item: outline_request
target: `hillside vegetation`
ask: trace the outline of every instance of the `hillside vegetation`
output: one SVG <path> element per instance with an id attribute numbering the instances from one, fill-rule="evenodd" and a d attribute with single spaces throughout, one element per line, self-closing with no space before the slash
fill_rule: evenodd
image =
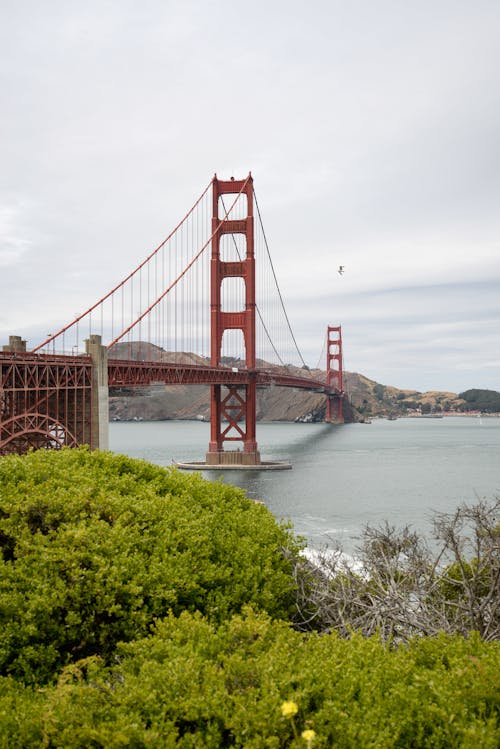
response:
<path id="1" fill-rule="evenodd" d="M 363 416 L 401 416 L 421 414 L 440 414 L 448 412 L 466 413 L 470 411 L 486 413 L 500 413 L 500 393 L 494 391 L 474 389 L 458 394 L 447 392 L 434 391 L 420 392 L 412 390 L 403 390 L 383 385 L 358 374 L 346 373 L 345 380 L 353 407 Z"/>
<path id="2" fill-rule="evenodd" d="M 499 694 L 500 646 L 473 633 L 385 639 L 379 634 L 367 637 L 353 631 L 302 632 L 290 625 L 297 617 L 305 625 L 303 599 L 313 592 L 312 571 L 300 554 L 301 545 L 286 526 L 277 523 L 263 505 L 249 501 L 241 490 L 132 459 L 104 453 L 65 449 L 0 458 L 0 746 L 30 748 L 246 747 L 250 749 L 292 747 L 497 747 L 500 741 Z M 485 569 L 471 562 L 451 577 L 451 597 L 459 602 L 462 580 L 470 587 L 479 581 L 487 598 Z M 394 560 L 394 545 L 371 545 L 375 560 Z M 385 585 L 404 584 L 404 567 L 393 567 Z M 365 609 L 376 590 L 367 577 L 363 580 Z M 497 554 L 495 526 L 488 530 Z M 315 580 L 329 581 L 318 570 Z M 400 546 L 397 559 L 406 559 Z M 480 510 L 477 518 L 491 517 Z"/>
<path id="3" fill-rule="evenodd" d="M 346 373 L 346 385 L 353 407 L 364 417 L 393 415 L 402 416 L 423 413 L 460 412 L 466 410 L 466 402 L 462 397 L 451 392 L 403 390 L 395 387 L 383 385 L 356 373 Z"/>
<path id="4" fill-rule="evenodd" d="M 472 389 L 461 393 L 459 397 L 465 401 L 466 405 L 465 410 L 478 410 L 484 413 L 500 413 L 500 393 L 495 391 L 476 389 Z"/>

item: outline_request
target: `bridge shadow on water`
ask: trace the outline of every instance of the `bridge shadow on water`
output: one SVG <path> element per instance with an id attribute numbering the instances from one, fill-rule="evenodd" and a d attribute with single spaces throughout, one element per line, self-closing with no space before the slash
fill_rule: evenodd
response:
<path id="1" fill-rule="evenodd" d="M 310 484 L 312 473 L 318 461 L 318 455 L 329 452 L 340 427 L 332 424 L 260 423 L 258 429 L 259 444 L 262 460 L 285 461 L 292 463 L 292 471 L 240 470 L 203 472 L 204 477 L 210 480 L 222 479 L 226 483 L 235 485 L 245 490 L 249 498 L 265 502 L 274 511 L 278 508 L 270 506 L 275 504 L 274 499 L 281 496 L 284 500 L 282 516 L 288 516 L 290 507 L 287 503 L 296 492 L 298 485 L 302 485 L 305 479 Z M 294 491 L 290 492 L 292 486 Z"/>

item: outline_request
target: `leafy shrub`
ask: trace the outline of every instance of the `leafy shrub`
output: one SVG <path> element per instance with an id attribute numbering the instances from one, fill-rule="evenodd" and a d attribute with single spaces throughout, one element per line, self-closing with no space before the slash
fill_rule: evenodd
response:
<path id="1" fill-rule="evenodd" d="M 306 746 L 299 734 L 306 728 L 315 732 L 313 748 L 357 749 L 361 747 L 476 747 L 496 749 L 500 740 L 498 674 L 500 667 L 500 645 L 482 642 L 476 635 L 467 640 L 457 636 L 417 639 L 409 645 L 391 649 L 377 639 L 354 635 L 350 641 L 331 635 L 300 634 L 285 624 L 247 610 L 218 626 L 195 614 L 172 615 L 157 623 L 153 635 L 118 647 L 117 663 L 108 667 L 94 657 L 66 667 L 57 683 L 40 694 L 8 682 L 7 691 L 20 707 L 26 721 L 12 722 L 4 732 L 6 746 L 75 747 L 219 747 L 273 748 Z M 280 709 L 284 701 L 296 702 L 297 715 L 285 718 Z"/>
<path id="2" fill-rule="evenodd" d="M 118 643 L 147 635 L 153 621 L 169 612 L 198 611 L 219 623 L 249 603 L 275 617 L 288 617 L 293 598 L 290 564 L 281 552 L 293 557 L 299 547 L 287 529 L 279 526 L 264 506 L 249 501 L 239 489 L 122 456 L 77 449 L 0 458 L 0 673 L 38 682 L 49 680 L 62 665 L 96 654 L 108 659 Z"/>

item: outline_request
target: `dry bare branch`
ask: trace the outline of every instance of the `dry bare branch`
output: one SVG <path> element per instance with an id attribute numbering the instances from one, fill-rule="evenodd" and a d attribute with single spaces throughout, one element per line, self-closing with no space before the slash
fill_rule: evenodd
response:
<path id="1" fill-rule="evenodd" d="M 387 524 L 380 528 L 366 527 L 357 554 L 356 563 L 349 561 L 340 548 L 319 550 L 314 560 L 301 559 L 295 566 L 297 593 L 295 627 L 305 630 L 336 631 L 347 637 L 354 629 L 368 636 L 377 632 L 385 641 L 404 642 L 415 636 L 433 635 L 439 632 L 458 633 L 466 636 L 473 630 L 478 631 L 484 640 L 500 639 L 500 528 L 499 519 L 500 499 L 491 503 L 480 501 L 474 505 L 462 505 L 453 514 L 436 514 L 433 523 L 433 540 L 430 544 L 408 527 L 399 530 Z"/>

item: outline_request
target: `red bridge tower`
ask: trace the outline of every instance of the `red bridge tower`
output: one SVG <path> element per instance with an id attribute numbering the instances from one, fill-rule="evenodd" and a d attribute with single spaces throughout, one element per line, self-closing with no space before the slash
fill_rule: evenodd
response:
<path id="1" fill-rule="evenodd" d="M 256 370 L 256 325 L 254 230 L 253 203 L 253 181 L 250 174 L 247 179 L 223 181 L 214 177 L 212 185 L 213 202 L 212 223 L 211 292 L 211 366 L 221 365 L 222 338 L 226 330 L 242 330 L 245 348 L 245 370 Z M 256 465 L 261 463 L 256 438 L 256 380 L 251 378 L 246 384 L 224 386 L 217 384 L 211 386 L 211 435 L 206 460 L 207 465 L 228 464 Z M 243 278 L 245 294 L 244 310 L 221 311 L 221 289 L 223 281 L 228 278 Z M 246 197 L 247 209 L 245 218 L 229 219 L 227 215 L 219 216 L 219 198 L 227 194 L 235 196 L 239 193 Z M 227 234 L 245 236 L 246 252 L 244 259 L 226 261 L 221 259 L 221 238 Z M 224 442 L 243 442 L 243 450 L 224 450 Z"/>
<path id="2" fill-rule="evenodd" d="M 325 421 L 333 423 L 340 424 L 344 423 L 343 410 L 343 372 L 342 347 L 341 326 L 334 327 L 328 325 L 327 332 L 326 376 L 328 386 L 332 389 L 336 391 L 337 395 L 327 397 Z"/>

